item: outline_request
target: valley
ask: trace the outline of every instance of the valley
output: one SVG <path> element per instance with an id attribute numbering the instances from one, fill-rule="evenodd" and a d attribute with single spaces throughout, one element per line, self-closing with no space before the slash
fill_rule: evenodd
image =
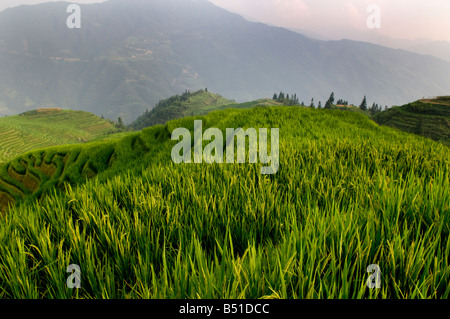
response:
<path id="1" fill-rule="evenodd" d="M 55 107 L 86 111 L 115 120 L 120 116 L 126 124 L 133 123 L 146 109 L 150 111 L 160 100 L 188 90 L 193 91 L 205 88 L 241 102 L 271 97 L 274 91 L 296 92 L 300 99 L 308 102 L 313 98 L 317 101 L 325 101 L 333 90 L 337 96 L 345 96 L 352 104 L 359 103 L 365 94 L 370 105 L 374 102 L 383 105 L 402 105 L 429 95 L 445 95 L 450 87 L 450 63 L 431 57 L 357 41 L 319 41 L 285 29 L 248 21 L 238 15 L 224 10 L 206 1 L 166 0 L 114 0 L 94 5 L 80 5 L 84 17 L 82 29 L 67 29 L 66 3 L 51 3 L 28 7 L 18 7 L 0 14 L 0 116 L 17 114 L 32 109 Z"/>

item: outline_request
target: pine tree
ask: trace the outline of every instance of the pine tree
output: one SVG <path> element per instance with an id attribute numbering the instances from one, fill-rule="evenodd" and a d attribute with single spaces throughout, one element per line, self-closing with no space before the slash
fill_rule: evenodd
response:
<path id="1" fill-rule="evenodd" d="M 325 109 L 331 109 L 331 107 L 335 100 L 334 96 L 334 92 L 332 92 L 328 100 L 325 105 Z"/>
<path id="2" fill-rule="evenodd" d="M 274 93 L 273 100 L 276 100 L 274 101 L 278 100 L 278 97 L 276 93 Z"/>
<path id="3" fill-rule="evenodd" d="M 365 95 L 364 98 L 360 106 L 360 109 L 364 111 L 367 111 L 367 100 Z"/>
<path id="4" fill-rule="evenodd" d="M 322 105 L 320 100 L 319 102 L 318 107 L 318 109 L 322 109 Z"/>
<path id="5" fill-rule="evenodd" d="M 124 123 L 123 122 L 121 117 L 119 115 L 117 123 L 117 128 L 122 129 L 126 128 L 125 127 Z"/>
<path id="6" fill-rule="evenodd" d="M 376 108 L 375 101 L 370 109 L 371 116 L 372 114 L 373 116 L 376 112 Z"/>
<path id="7" fill-rule="evenodd" d="M 315 108 L 314 102 L 314 98 L 312 98 L 310 106 L 311 108 Z"/>
<path id="8" fill-rule="evenodd" d="M 296 92 L 293 96 L 292 101 L 292 105 L 299 105 L 299 100 L 296 94 Z"/>

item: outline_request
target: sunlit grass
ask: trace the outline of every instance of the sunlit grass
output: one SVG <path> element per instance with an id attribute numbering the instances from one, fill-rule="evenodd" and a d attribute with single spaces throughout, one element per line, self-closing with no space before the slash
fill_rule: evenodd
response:
<path id="1" fill-rule="evenodd" d="M 97 178 L 76 187 L 67 186 L 64 192 L 52 191 L 38 201 L 23 204 L 11 210 L 0 221 L 0 298 L 317 298 L 450 298 L 450 219 L 449 150 L 440 144 L 377 126 L 363 116 L 347 112 L 306 110 L 293 107 L 216 112 L 204 117 L 205 127 L 280 127 L 280 171 L 274 176 L 259 175 L 260 164 L 175 165 L 170 160 L 170 142 L 167 138 L 153 145 L 156 149 L 136 162 L 121 162 L 123 170 L 104 171 Z M 66 267 L 74 263 L 81 267 L 81 290 L 71 290 L 66 287 Z M 367 266 L 378 264 L 382 273 L 381 289 L 369 289 L 366 284 L 368 277 Z M 167 129 L 193 126 L 193 119 L 182 119 L 169 123 Z M 142 132 L 142 140 L 149 144 L 163 127 Z"/>

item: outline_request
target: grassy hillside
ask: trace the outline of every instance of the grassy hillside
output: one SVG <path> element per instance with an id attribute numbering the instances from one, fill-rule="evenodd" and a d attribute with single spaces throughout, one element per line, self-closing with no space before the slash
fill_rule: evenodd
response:
<path id="1" fill-rule="evenodd" d="M 28 112 L 15 116 L 0 118 L 0 162 L 5 162 L 31 150 L 59 145 L 81 143 L 103 136 L 116 130 L 112 124 L 90 113 L 86 112 L 54 109 L 42 109 Z"/>
<path id="2" fill-rule="evenodd" d="M 200 90 L 192 93 L 186 92 L 181 95 L 175 95 L 167 99 L 161 100 L 152 110 L 145 113 L 129 126 L 135 130 L 141 130 L 144 128 L 160 124 L 164 124 L 171 120 L 188 116 L 204 115 L 209 112 L 225 105 L 226 106 L 231 104 L 238 105 L 238 104 L 217 94 L 211 93 L 206 90 Z"/>
<path id="3" fill-rule="evenodd" d="M 0 218 L 0 298 L 441 298 L 450 298 L 450 212 L 449 149 L 441 144 L 385 127 L 380 127 L 365 116 L 357 113 L 294 107 L 268 107 L 236 110 L 215 111 L 203 117 L 203 128 L 216 127 L 225 132 L 225 128 L 280 128 L 280 169 L 276 175 L 260 175 L 259 164 L 172 164 L 170 153 L 176 142 L 169 139 L 174 128 L 187 127 L 192 133 L 194 118 L 183 118 L 130 135 L 118 140 L 55 148 L 29 153 L 1 166 L 0 201 L 15 199 L 18 204 Z M 82 274 L 82 287 L 78 290 L 68 290 L 66 267 L 71 264 L 80 265 Z M 367 266 L 378 263 L 382 273 L 381 289 L 370 290 L 366 285 Z M 73 185 L 64 187 L 64 181 Z"/>
<path id="4" fill-rule="evenodd" d="M 223 110 L 231 108 L 236 109 L 248 109 L 258 107 L 278 106 L 282 106 L 282 103 L 277 102 L 272 99 L 266 98 L 257 100 L 241 103 L 232 103 L 223 105 L 216 108 L 216 110 Z"/>
<path id="5" fill-rule="evenodd" d="M 385 112 L 378 114 L 374 119 L 380 124 L 396 128 L 408 132 L 420 135 L 443 143 L 450 147 L 450 97 L 439 97 L 435 99 L 428 99 L 422 100 L 399 107 L 395 107 Z"/>

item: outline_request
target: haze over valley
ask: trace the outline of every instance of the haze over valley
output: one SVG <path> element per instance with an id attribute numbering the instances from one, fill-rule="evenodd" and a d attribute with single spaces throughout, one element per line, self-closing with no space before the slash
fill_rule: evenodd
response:
<path id="1" fill-rule="evenodd" d="M 152 109 L 159 100 L 185 91 L 206 88 L 227 98 L 241 102 L 267 97 L 281 90 L 294 94 L 307 103 L 313 98 L 324 103 L 331 92 L 358 105 L 366 95 L 370 105 L 373 101 L 383 106 L 401 105 L 424 97 L 447 94 L 450 86 L 450 62 L 433 57 L 351 40 L 327 41 L 316 40 L 286 29 L 248 21 L 239 15 L 229 12 L 206 1 L 176 0 L 111 0 L 105 2 L 81 6 L 82 29 L 70 29 L 66 27 L 67 3 L 58 2 L 16 7 L 0 12 L 0 116 L 11 115 L 38 108 L 55 107 L 87 111 L 113 119 L 120 117 L 128 124 L 148 109 Z"/>

